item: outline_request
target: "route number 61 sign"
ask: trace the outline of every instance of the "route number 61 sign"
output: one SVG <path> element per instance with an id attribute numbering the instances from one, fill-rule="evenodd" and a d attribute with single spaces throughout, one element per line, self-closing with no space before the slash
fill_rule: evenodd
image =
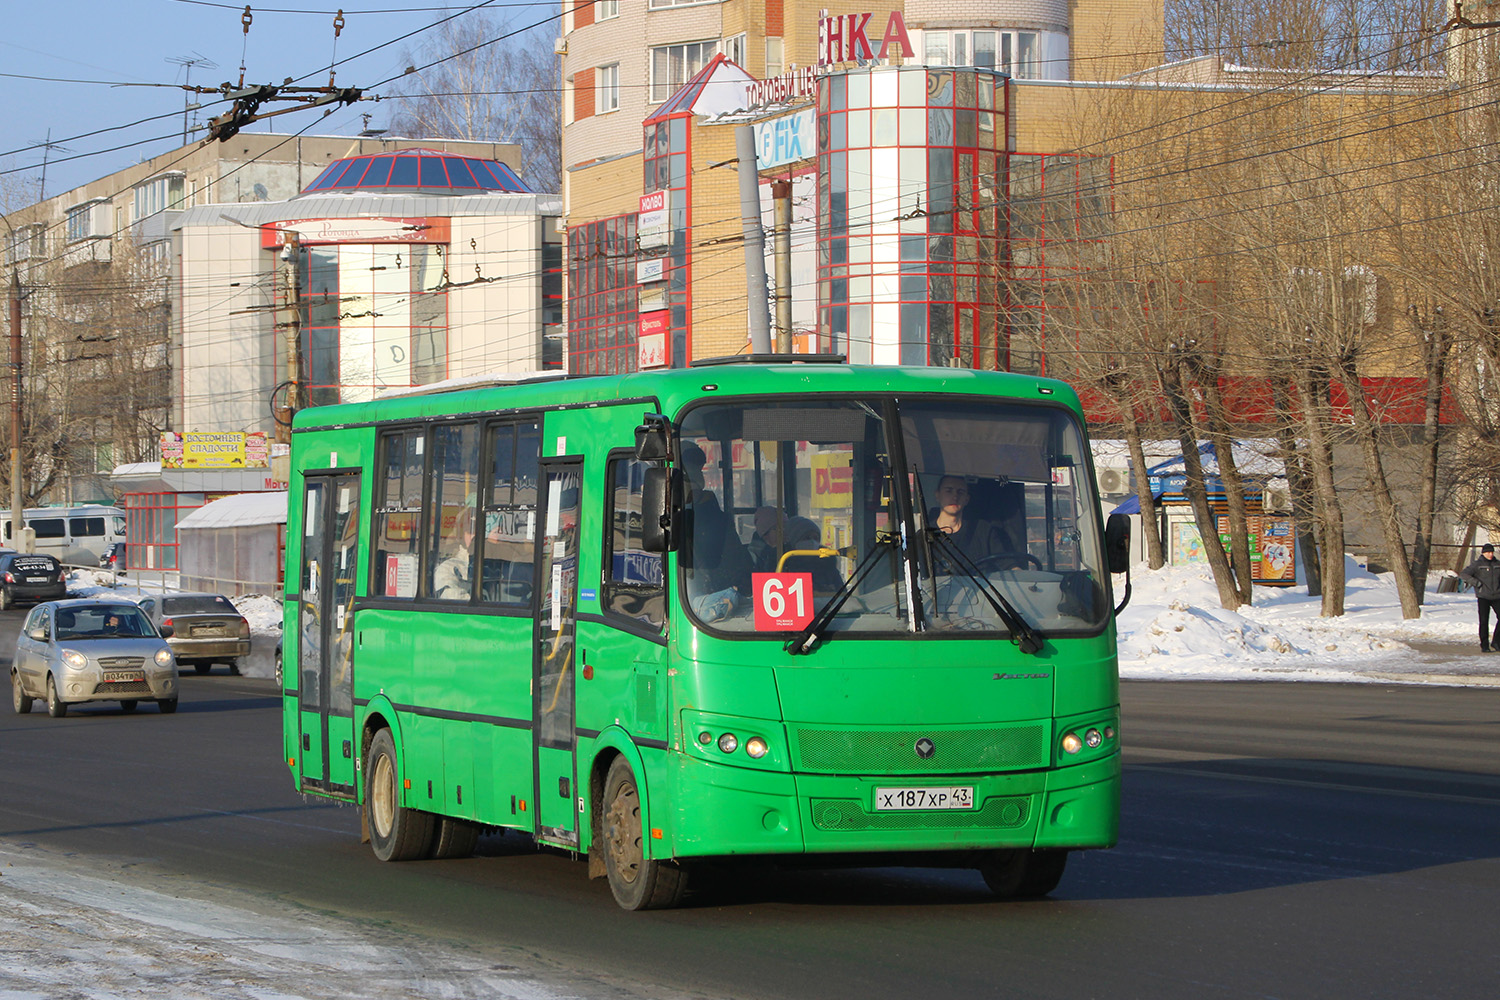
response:
<path id="1" fill-rule="evenodd" d="M 754 622 L 756 630 L 778 631 L 783 630 L 801 630 L 813 620 L 814 608 L 811 573 L 752 573 L 752 586 L 754 597 Z"/>

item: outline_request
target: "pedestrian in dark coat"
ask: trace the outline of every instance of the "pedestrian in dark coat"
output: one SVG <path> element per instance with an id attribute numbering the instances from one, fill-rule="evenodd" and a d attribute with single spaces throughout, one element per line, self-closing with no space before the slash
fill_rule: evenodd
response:
<path id="1" fill-rule="evenodd" d="M 1460 573 L 1460 578 L 1473 586 L 1478 600 L 1479 641 L 1482 652 L 1500 651 L 1500 560 L 1496 559 L 1494 545 L 1487 543 L 1482 546 L 1480 557 Z M 1491 635 L 1489 623 L 1492 610 L 1496 616 L 1495 632 Z"/>

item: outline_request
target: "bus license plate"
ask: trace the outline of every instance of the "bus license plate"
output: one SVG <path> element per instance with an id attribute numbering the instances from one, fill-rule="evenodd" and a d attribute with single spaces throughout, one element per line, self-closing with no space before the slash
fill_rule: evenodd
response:
<path id="1" fill-rule="evenodd" d="M 972 786 L 949 786 L 945 787 L 876 787 L 875 792 L 875 807 L 876 811 L 891 810 L 917 810 L 970 809 L 974 808 L 974 790 Z"/>
<path id="2" fill-rule="evenodd" d="M 145 680 L 142 672 L 129 670 L 104 671 L 104 679 L 106 683 L 120 683 L 137 682 Z"/>

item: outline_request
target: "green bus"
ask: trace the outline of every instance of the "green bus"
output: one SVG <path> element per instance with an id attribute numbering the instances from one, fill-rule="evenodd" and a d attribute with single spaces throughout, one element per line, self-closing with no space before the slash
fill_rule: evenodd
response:
<path id="1" fill-rule="evenodd" d="M 751 857 L 818 863 L 973 867 L 1000 897 L 1043 896 L 1058 884 L 1069 851 L 1113 846 L 1117 838 L 1120 779 L 1118 678 L 1111 573 L 1124 571 L 1124 518 L 1102 526 L 1079 399 L 1064 382 L 956 369 L 850 366 L 813 357 L 748 360 L 618 376 L 527 375 L 433 387 L 297 412 L 292 437 L 285 607 L 284 747 L 297 790 L 361 805 L 362 833 L 382 861 L 468 856 L 482 832 L 509 828 L 579 855 L 628 910 L 677 905 L 695 865 Z"/>

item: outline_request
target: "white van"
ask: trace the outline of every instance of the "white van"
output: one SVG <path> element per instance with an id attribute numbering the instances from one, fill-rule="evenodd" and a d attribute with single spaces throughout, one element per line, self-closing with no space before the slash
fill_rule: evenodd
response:
<path id="1" fill-rule="evenodd" d="M 97 567 L 100 558 L 112 543 L 126 541 L 126 513 L 117 507 L 98 505 L 37 508 L 24 510 L 24 525 L 35 530 L 35 551 L 53 556 L 65 564 Z M 7 512 L 0 523 L 6 546 L 14 548 L 11 520 Z"/>

